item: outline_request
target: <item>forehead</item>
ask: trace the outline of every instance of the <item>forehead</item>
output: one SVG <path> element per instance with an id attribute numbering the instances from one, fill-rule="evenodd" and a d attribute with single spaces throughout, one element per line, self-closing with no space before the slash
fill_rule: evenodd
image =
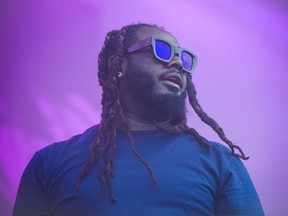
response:
<path id="1" fill-rule="evenodd" d="M 157 36 L 167 40 L 171 42 L 176 46 L 178 47 L 180 46 L 178 40 L 171 34 L 163 30 L 156 27 L 148 27 L 144 26 L 146 27 L 142 27 L 137 31 L 137 35 L 139 39 L 139 41 L 147 38 L 151 36 Z"/>

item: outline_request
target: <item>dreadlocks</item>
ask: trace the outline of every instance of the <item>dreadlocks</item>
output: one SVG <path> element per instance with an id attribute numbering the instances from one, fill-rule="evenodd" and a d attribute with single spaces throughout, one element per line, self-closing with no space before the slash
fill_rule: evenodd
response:
<path id="1" fill-rule="evenodd" d="M 113 157 L 116 147 L 116 138 L 117 134 L 116 130 L 119 124 L 124 127 L 130 140 L 130 144 L 131 148 L 142 164 L 146 167 L 153 182 L 157 185 L 157 181 L 150 166 L 141 156 L 137 151 L 134 144 L 135 144 L 120 102 L 119 85 L 118 73 L 121 71 L 120 58 L 125 49 L 137 41 L 136 33 L 139 28 L 146 26 L 159 28 L 158 26 L 145 24 L 140 24 L 142 23 L 125 26 L 120 30 L 113 30 L 107 34 L 106 38 L 98 59 L 98 73 L 99 83 L 103 90 L 101 103 L 102 109 L 101 120 L 99 126 L 99 134 L 93 142 L 89 154 L 89 159 L 84 166 L 78 179 L 77 188 L 79 191 L 81 183 L 92 167 L 98 163 L 100 167 L 100 174 L 99 176 L 101 184 L 100 197 L 102 199 L 106 189 L 108 187 L 111 200 L 115 203 L 115 197 L 112 186 L 111 179 L 113 177 L 114 165 Z M 211 118 L 204 112 L 196 97 L 196 91 L 191 76 L 187 75 L 187 92 L 190 104 L 203 122 L 209 125 L 230 148 L 232 150 L 232 154 L 243 159 L 249 159 L 244 154 L 240 147 L 233 144 L 225 135 L 222 128 Z M 156 122 L 157 127 L 172 133 L 186 133 L 190 134 L 202 145 L 208 147 L 212 146 L 194 129 L 187 126 L 187 121 L 186 117 L 180 117 L 184 119 L 178 119 L 174 116 L 171 120 L 174 126 L 166 127 Z M 235 149 L 239 150 L 240 154 L 235 153 Z"/>

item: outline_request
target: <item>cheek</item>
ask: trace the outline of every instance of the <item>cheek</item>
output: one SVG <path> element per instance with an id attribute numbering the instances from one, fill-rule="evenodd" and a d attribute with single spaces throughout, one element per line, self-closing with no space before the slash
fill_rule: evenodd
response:
<path id="1" fill-rule="evenodd" d="M 188 76 L 184 75 L 183 84 L 182 92 L 186 91 L 187 85 L 187 77 Z"/>

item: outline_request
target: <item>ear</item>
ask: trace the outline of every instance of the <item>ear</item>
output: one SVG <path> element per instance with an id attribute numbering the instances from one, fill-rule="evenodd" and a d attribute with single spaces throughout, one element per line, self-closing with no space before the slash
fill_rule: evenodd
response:
<path id="1" fill-rule="evenodd" d="M 115 60 L 115 55 L 113 55 L 109 57 L 108 62 L 108 66 L 110 72 L 111 66 Z"/>
<path id="2" fill-rule="evenodd" d="M 125 57 L 121 57 L 120 59 L 120 63 L 121 69 L 125 76 L 126 73 L 127 67 L 127 59 Z"/>
<path id="3" fill-rule="evenodd" d="M 125 74 L 127 66 L 127 59 L 124 57 L 120 57 L 120 62 L 121 72 L 123 72 Z M 112 55 L 108 60 L 108 67 L 110 71 L 111 67 L 114 63 L 116 58 L 115 59 L 115 55 Z"/>
<path id="4" fill-rule="evenodd" d="M 120 66 L 121 68 L 119 72 L 121 71 L 121 72 L 125 74 L 127 66 L 127 59 L 123 57 L 120 57 Z M 111 67 L 115 62 L 116 58 L 115 57 L 117 56 L 113 55 L 108 59 L 108 67 L 110 72 Z"/>

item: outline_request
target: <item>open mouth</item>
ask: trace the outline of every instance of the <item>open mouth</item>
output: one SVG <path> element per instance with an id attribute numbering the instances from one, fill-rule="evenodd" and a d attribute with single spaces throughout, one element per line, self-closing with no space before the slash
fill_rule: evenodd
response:
<path id="1" fill-rule="evenodd" d="M 176 87 L 180 89 L 182 87 L 182 83 L 181 76 L 177 74 L 173 74 L 175 73 L 171 74 L 168 74 L 163 77 L 163 80 L 168 82 L 165 82 Z"/>

